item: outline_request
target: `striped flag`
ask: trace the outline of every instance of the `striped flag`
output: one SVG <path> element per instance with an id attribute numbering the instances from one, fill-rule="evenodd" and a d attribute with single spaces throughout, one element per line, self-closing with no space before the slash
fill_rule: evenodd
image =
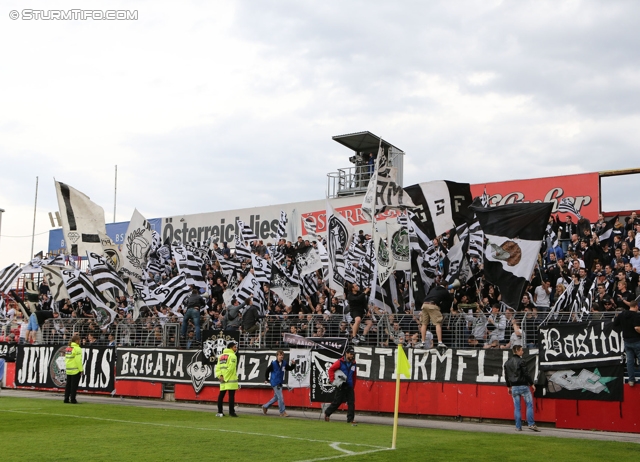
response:
<path id="1" fill-rule="evenodd" d="M 186 249 L 186 247 L 181 245 L 172 245 L 172 250 L 179 273 L 184 274 L 188 285 L 192 285 L 201 288 L 206 289 L 207 285 L 202 272 L 202 268 L 204 263 L 200 257 Z"/>
<path id="2" fill-rule="evenodd" d="M 178 308 L 182 303 L 185 297 L 189 295 L 191 291 L 184 275 L 181 274 L 169 280 L 166 284 L 159 286 L 151 292 L 150 296 L 157 300 L 161 304 L 167 306 L 173 310 Z"/>
<path id="3" fill-rule="evenodd" d="M 87 275 L 77 270 L 62 270 L 62 276 L 72 303 L 88 298 L 93 305 L 96 320 L 102 329 L 110 325 L 116 317 L 115 311 L 108 307 L 105 299 Z"/>
<path id="4" fill-rule="evenodd" d="M 271 262 L 254 254 L 251 254 L 252 263 L 252 267 L 254 271 L 254 276 L 260 283 L 269 284 L 271 280 L 272 266 Z"/>
<path id="5" fill-rule="evenodd" d="M 144 305 L 149 306 L 159 305 L 161 302 L 153 294 L 152 290 L 156 290 L 157 286 L 152 289 L 148 285 L 140 283 L 132 283 L 133 287 L 142 301 Z"/>
<path id="6" fill-rule="evenodd" d="M 615 223 L 619 219 L 619 215 L 617 215 L 611 219 L 605 222 L 605 227 L 598 233 L 598 238 L 601 244 L 608 243 L 613 240 L 613 231 Z"/>
<path id="7" fill-rule="evenodd" d="M 43 267 L 43 274 L 49 286 L 52 296 L 52 300 L 57 301 L 63 300 L 69 298 L 65 284 L 62 275 L 62 271 L 66 267 L 55 265 L 47 265 Z"/>
<path id="8" fill-rule="evenodd" d="M 295 259 L 295 264 L 300 275 L 304 276 L 304 275 L 312 273 L 323 267 L 321 258 L 317 250 L 310 246 L 297 249 L 294 255 Z"/>
<path id="9" fill-rule="evenodd" d="M 280 217 L 278 225 L 277 232 L 276 240 L 279 241 L 286 233 L 286 224 L 288 223 L 288 219 L 287 215 L 285 211 L 281 211 L 280 213 Z"/>
<path id="10" fill-rule="evenodd" d="M 225 258 L 222 253 L 215 253 L 217 257 L 218 262 L 224 275 L 228 278 L 232 277 L 236 271 L 239 271 L 241 267 L 241 263 L 232 258 Z"/>
<path id="11" fill-rule="evenodd" d="M 245 302 L 249 297 L 253 296 L 257 299 L 259 296 L 259 292 L 261 292 L 261 286 L 258 280 L 249 272 L 244 278 L 237 288 L 235 293 L 235 297 L 241 304 Z"/>
<path id="12" fill-rule="evenodd" d="M 237 221 L 238 229 L 239 229 L 242 236 L 242 241 L 244 242 L 248 242 L 258 240 L 258 238 L 255 234 L 252 228 L 247 225 L 242 221 L 238 219 Z"/>
<path id="13" fill-rule="evenodd" d="M 235 236 L 235 256 L 242 261 L 251 259 L 251 252 L 249 248 L 244 245 L 243 240 L 242 242 L 236 234 Z"/>
<path id="14" fill-rule="evenodd" d="M 301 289 L 303 296 L 311 296 L 317 292 L 319 287 L 317 280 L 317 276 L 313 273 L 302 277 L 302 287 Z"/>
<path id="15" fill-rule="evenodd" d="M 0 271 L 0 293 L 7 293 L 10 289 L 15 280 L 19 277 L 23 270 L 15 264 L 11 264 L 11 265 L 7 267 Z"/>
<path id="16" fill-rule="evenodd" d="M 92 252 L 87 252 L 87 256 L 93 279 L 93 282 L 98 291 L 103 292 L 112 289 L 116 289 L 122 294 L 127 294 L 127 289 L 126 285 L 119 275 L 113 269 L 107 262 L 105 258 Z"/>
<path id="17" fill-rule="evenodd" d="M 329 201 L 326 204 L 327 230 L 327 247 L 329 259 L 329 288 L 336 290 L 336 296 L 344 295 L 344 260 L 345 254 L 351 242 L 353 231 L 352 225 L 341 215 L 334 210 Z"/>
<path id="18" fill-rule="evenodd" d="M 574 215 L 579 219 L 582 218 L 578 211 L 575 207 L 573 200 L 570 198 L 566 197 L 561 200 L 558 206 L 558 212 L 565 213 L 570 213 Z"/>

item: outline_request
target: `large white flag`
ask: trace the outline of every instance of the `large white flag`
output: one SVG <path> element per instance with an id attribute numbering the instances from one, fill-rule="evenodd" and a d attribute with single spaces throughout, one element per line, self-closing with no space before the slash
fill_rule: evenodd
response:
<path id="1" fill-rule="evenodd" d="M 336 212 L 327 200 L 326 205 L 327 233 L 327 248 L 329 260 L 329 288 L 336 290 L 336 296 L 344 295 L 345 256 L 353 235 L 353 227 L 343 216 Z"/>
<path id="2" fill-rule="evenodd" d="M 66 248 L 72 256 L 84 256 L 87 251 L 102 254 L 102 246 L 98 232 L 106 234 L 106 228 L 103 208 L 91 201 L 88 196 L 64 183 L 55 181 L 55 185 Z"/>
<path id="3" fill-rule="evenodd" d="M 390 221 L 386 221 L 387 231 L 387 236 L 390 255 L 394 262 L 395 266 L 395 270 L 401 270 L 403 271 L 411 269 L 408 229 L 399 223 L 393 223 Z"/>
<path id="4" fill-rule="evenodd" d="M 140 282 L 146 280 L 146 268 L 151 247 L 152 239 L 151 227 L 147 220 L 135 209 L 127 230 L 122 250 L 122 272 L 135 281 Z"/>

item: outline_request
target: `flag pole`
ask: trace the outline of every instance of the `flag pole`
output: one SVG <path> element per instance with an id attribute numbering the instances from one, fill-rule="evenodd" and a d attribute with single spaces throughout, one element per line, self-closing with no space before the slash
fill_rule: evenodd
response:
<path id="1" fill-rule="evenodd" d="M 398 422 L 399 403 L 400 391 L 400 374 L 398 370 L 399 358 L 399 349 L 402 345 L 398 345 L 396 352 L 396 383 L 395 396 L 394 413 L 393 426 L 392 441 L 392 445 L 391 449 L 396 449 L 397 432 Z"/>

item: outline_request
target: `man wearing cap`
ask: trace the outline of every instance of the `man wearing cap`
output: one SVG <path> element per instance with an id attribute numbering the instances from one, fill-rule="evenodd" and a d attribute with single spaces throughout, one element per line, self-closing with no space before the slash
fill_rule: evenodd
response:
<path id="1" fill-rule="evenodd" d="M 206 302 L 200 294 L 198 287 L 192 285 L 192 292 L 187 299 L 186 304 L 187 309 L 183 319 L 181 334 L 183 339 L 187 339 L 188 320 L 192 319 L 195 329 L 196 340 L 199 344 L 201 340 L 200 319 L 200 309 L 206 305 Z"/>
<path id="2" fill-rule="evenodd" d="M 217 417 L 224 417 L 223 410 L 223 402 L 227 391 L 229 391 L 229 415 L 232 417 L 238 417 L 234 410 L 235 402 L 235 391 L 239 388 L 238 384 L 237 367 L 237 358 L 236 354 L 238 347 L 236 341 L 230 341 L 219 357 L 215 369 L 215 375 L 220 381 L 220 391 L 217 402 L 218 410 Z"/>
<path id="3" fill-rule="evenodd" d="M 330 417 L 342 403 L 346 402 L 348 407 L 347 414 L 347 422 L 356 425 L 355 416 L 355 395 L 354 390 L 356 382 L 357 370 L 357 365 L 355 359 L 355 352 L 354 348 L 350 346 L 345 351 L 344 357 L 333 363 L 328 372 L 329 378 L 329 382 L 333 384 L 336 379 L 336 374 L 339 370 L 343 374 L 345 378 L 343 383 L 336 387 L 335 395 L 332 402 L 325 412 L 325 421 L 330 421 Z"/>

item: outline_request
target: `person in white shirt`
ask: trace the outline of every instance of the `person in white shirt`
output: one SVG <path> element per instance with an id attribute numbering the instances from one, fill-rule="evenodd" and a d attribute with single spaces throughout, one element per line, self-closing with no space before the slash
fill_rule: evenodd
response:
<path id="1" fill-rule="evenodd" d="M 551 286 L 549 281 L 543 280 L 540 286 L 536 287 L 534 294 L 534 302 L 537 307 L 549 308 L 550 304 L 550 300 Z"/>

